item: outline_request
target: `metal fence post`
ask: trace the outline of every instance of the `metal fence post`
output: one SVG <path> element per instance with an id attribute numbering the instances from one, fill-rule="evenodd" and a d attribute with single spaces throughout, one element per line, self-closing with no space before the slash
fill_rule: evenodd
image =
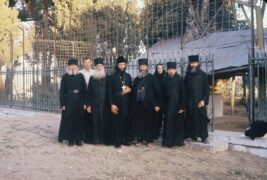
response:
<path id="1" fill-rule="evenodd" d="M 249 54 L 249 59 L 248 57 L 249 65 L 249 124 L 251 125 L 253 123 L 254 119 L 254 100 L 255 96 L 254 89 L 254 65 L 253 67 L 254 62 L 254 58 Z"/>

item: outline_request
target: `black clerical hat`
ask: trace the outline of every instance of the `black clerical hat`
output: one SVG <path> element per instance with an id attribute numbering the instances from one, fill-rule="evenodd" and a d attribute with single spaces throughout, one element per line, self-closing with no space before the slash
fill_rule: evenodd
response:
<path id="1" fill-rule="evenodd" d="M 122 56 L 118 56 L 117 60 L 116 61 L 117 64 L 122 63 L 127 63 L 127 59 Z"/>
<path id="2" fill-rule="evenodd" d="M 74 58 L 70 58 L 68 61 L 68 66 L 73 65 L 78 65 L 78 60 Z"/>
<path id="3" fill-rule="evenodd" d="M 188 59 L 190 63 L 195 62 L 199 62 L 199 55 L 191 55 L 187 57 L 189 58 Z"/>
<path id="4" fill-rule="evenodd" d="M 148 65 L 148 59 L 146 58 L 142 58 L 138 60 L 139 67 L 141 65 Z"/>
<path id="5" fill-rule="evenodd" d="M 167 62 L 167 69 L 176 69 L 176 62 Z"/>
<path id="6" fill-rule="evenodd" d="M 99 64 L 103 64 L 104 66 L 104 59 L 102 58 L 98 58 L 94 59 L 94 61 L 95 65 Z"/>

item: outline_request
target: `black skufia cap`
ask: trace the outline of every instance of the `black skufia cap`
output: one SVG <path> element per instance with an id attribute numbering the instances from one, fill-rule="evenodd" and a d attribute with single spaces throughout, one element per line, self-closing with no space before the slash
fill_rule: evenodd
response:
<path id="1" fill-rule="evenodd" d="M 122 56 L 118 56 L 118 58 L 116 60 L 116 64 L 123 63 L 127 63 L 127 59 Z"/>
<path id="2" fill-rule="evenodd" d="M 189 58 L 188 59 L 190 63 L 195 62 L 199 62 L 199 55 L 191 55 L 187 57 Z"/>
<path id="3" fill-rule="evenodd" d="M 102 64 L 104 65 L 104 59 L 102 58 L 98 58 L 94 59 L 94 61 L 95 65 Z"/>
<path id="4" fill-rule="evenodd" d="M 139 67 L 141 65 L 148 65 L 148 59 L 146 58 L 142 58 L 138 60 Z"/>
<path id="5" fill-rule="evenodd" d="M 167 69 L 176 69 L 176 62 L 167 62 Z"/>
<path id="6" fill-rule="evenodd" d="M 78 60 L 74 58 L 70 58 L 68 61 L 68 66 L 73 65 L 78 65 Z"/>

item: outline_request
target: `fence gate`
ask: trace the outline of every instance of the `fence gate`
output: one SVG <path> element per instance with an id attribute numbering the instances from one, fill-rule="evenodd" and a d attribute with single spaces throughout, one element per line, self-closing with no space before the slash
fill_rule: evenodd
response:
<path id="1" fill-rule="evenodd" d="M 267 98 L 266 94 L 267 90 L 267 53 L 265 52 L 257 52 L 253 58 L 250 53 L 249 58 L 249 83 L 250 87 L 249 96 L 250 94 L 249 101 L 249 120 L 250 124 L 255 121 L 263 121 L 267 122 Z"/>

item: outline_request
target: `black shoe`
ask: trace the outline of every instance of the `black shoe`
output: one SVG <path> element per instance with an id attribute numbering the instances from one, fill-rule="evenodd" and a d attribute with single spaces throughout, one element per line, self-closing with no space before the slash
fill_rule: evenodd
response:
<path id="1" fill-rule="evenodd" d="M 82 146 L 84 144 L 80 141 L 79 141 L 77 142 L 76 143 L 77 146 Z"/>
<path id="2" fill-rule="evenodd" d="M 130 146 L 130 143 L 126 141 L 125 140 L 122 144 L 125 146 Z"/>
<path id="3" fill-rule="evenodd" d="M 120 146 L 122 145 L 115 145 L 115 149 L 116 147 L 117 149 L 122 147 Z"/>
<path id="4" fill-rule="evenodd" d="M 202 143 L 207 144 L 209 143 L 208 139 L 206 138 L 202 138 L 201 141 Z"/>
<path id="5" fill-rule="evenodd" d="M 74 144 L 71 140 L 68 144 L 68 146 L 73 146 Z"/>
<path id="6" fill-rule="evenodd" d="M 194 142 L 197 142 L 197 138 L 195 137 L 190 139 Z"/>
<path id="7" fill-rule="evenodd" d="M 179 147 L 185 146 L 185 144 L 186 143 L 182 142 L 176 145 Z"/>

